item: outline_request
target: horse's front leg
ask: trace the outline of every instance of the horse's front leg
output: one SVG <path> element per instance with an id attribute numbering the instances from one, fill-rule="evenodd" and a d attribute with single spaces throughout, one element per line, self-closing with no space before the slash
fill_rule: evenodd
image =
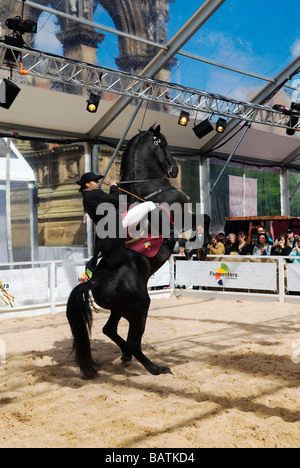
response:
<path id="1" fill-rule="evenodd" d="M 144 313 L 136 312 L 129 320 L 129 329 L 128 333 L 127 344 L 128 348 L 133 356 L 153 375 L 166 374 L 172 374 L 171 370 L 165 366 L 159 366 L 155 364 L 146 357 L 143 353 L 141 349 L 141 342 L 145 327 L 147 316 L 147 311 Z"/>
<path id="2" fill-rule="evenodd" d="M 132 359 L 132 355 L 131 354 L 128 350 L 126 341 L 117 333 L 117 329 L 121 316 L 111 312 L 110 316 L 107 322 L 103 328 L 102 330 L 105 335 L 107 336 L 119 346 L 122 352 L 122 356 L 121 358 L 122 362 L 126 362 L 131 360 Z"/>

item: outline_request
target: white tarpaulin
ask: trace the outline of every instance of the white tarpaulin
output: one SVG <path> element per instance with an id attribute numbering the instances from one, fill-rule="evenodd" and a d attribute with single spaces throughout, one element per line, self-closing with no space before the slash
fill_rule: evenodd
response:
<path id="1" fill-rule="evenodd" d="M 257 179 L 242 177 L 235 176 L 229 175 L 229 201 L 230 217 L 247 216 L 257 216 Z"/>

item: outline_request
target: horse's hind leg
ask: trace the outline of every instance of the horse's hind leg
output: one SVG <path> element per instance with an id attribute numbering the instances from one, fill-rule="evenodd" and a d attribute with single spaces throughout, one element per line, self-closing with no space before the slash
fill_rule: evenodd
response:
<path id="1" fill-rule="evenodd" d="M 131 353 L 128 351 L 126 342 L 117 332 L 118 323 L 119 323 L 121 317 L 111 312 L 110 316 L 107 322 L 103 328 L 102 330 L 105 335 L 107 336 L 119 346 L 122 352 L 122 355 L 121 360 L 124 362 L 131 361 L 132 357 Z"/>
<path id="2" fill-rule="evenodd" d="M 155 364 L 146 357 L 143 353 L 141 347 L 141 342 L 145 327 L 147 316 L 147 311 L 146 313 L 137 315 L 134 316 L 134 319 L 129 321 L 129 330 L 128 334 L 127 343 L 128 348 L 132 354 L 150 373 L 154 375 L 165 374 L 172 374 L 171 370 L 167 367 L 163 366 L 159 366 Z"/>

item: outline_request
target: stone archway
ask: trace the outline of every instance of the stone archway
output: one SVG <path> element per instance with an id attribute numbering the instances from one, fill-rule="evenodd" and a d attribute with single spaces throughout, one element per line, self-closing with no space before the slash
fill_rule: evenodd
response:
<path id="1" fill-rule="evenodd" d="M 167 23 L 169 16 L 169 3 L 175 0 L 122 0 L 79 0 L 68 0 L 57 6 L 57 0 L 38 0 L 38 3 L 45 6 L 49 5 L 71 15 L 80 16 L 88 20 L 93 21 L 95 11 L 99 4 L 104 8 L 111 17 L 117 30 L 151 40 L 160 44 L 167 44 Z M 63 17 L 58 17 L 58 23 L 60 27 L 60 31 L 57 36 L 63 47 L 65 56 L 92 63 L 96 63 L 96 54 L 98 46 L 104 39 L 105 35 L 96 31 L 91 27 L 77 23 L 75 28 L 73 22 Z M 137 74 L 142 70 L 157 53 L 158 49 L 150 45 L 138 42 L 128 38 L 119 36 L 119 55 L 116 59 L 116 63 L 119 69 Z M 0 7 L 4 17 L 11 17 L 21 14 L 22 5 L 17 3 L 13 6 L 6 0 L 0 0 Z M 37 22 L 42 11 L 29 6 L 25 2 L 24 16 Z M 167 79 L 166 71 L 159 74 L 159 79 Z"/>

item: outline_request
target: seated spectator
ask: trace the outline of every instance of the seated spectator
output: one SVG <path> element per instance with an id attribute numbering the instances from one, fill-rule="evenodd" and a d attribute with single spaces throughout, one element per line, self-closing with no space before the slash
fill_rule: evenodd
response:
<path id="1" fill-rule="evenodd" d="M 257 256 L 266 255 L 270 255 L 271 253 L 271 246 L 268 242 L 268 236 L 265 232 L 261 232 L 259 235 L 258 240 L 258 244 L 254 246 L 252 255 Z"/>
<path id="2" fill-rule="evenodd" d="M 224 244 L 218 241 L 218 235 L 216 234 L 212 234 L 210 238 L 210 242 L 207 244 L 208 252 L 211 255 L 221 255 L 225 254 L 225 249 Z"/>
<path id="3" fill-rule="evenodd" d="M 239 255 L 246 255 L 251 253 L 251 249 L 249 245 L 246 241 L 246 236 L 244 232 L 243 231 L 239 231 L 237 235 L 238 243 L 238 250 L 237 250 Z"/>
<path id="4" fill-rule="evenodd" d="M 266 233 L 267 235 L 268 243 L 271 245 L 273 245 L 273 240 L 270 236 L 268 232 L 261 226 L 262 227 L 258 227 L 257 230 L 258 237 L 260 233 Z"/>
<path id="5" fill-rule="evenodd" d="M 277 237 L 277 238 L 274 242 L 273 246 L 271 249 L 271 255 L 285 256 L 289 256 L 289 253 L 290 255 L 292 249 L 290 245 L 289 241 L 286 235 L 282 234 Z"/>
<path id="6" fill-rule="evenodd" d="M 294 259 L 291 261 L 295 262 L 300 263 L 300 247 L 299 236 L 297 236 L 295 235 L 294 241 L 295 245 L 293 249 L 291 251 L 289 255 L 291 257 L 299 257 L 298 259 Z"/>
<path id="7" fill-rule="evenodd" d="M 292 249 L 295 247 L 295 242 L 293 229 L 287 229 L 286 233 L 288 238 L 288 240 Z"/>
<path id="8" fill-rule="evenodd" d="M 230 233 L 227 238 L 227 241 L 225 245 L 225 249 L 226 255 L 238 254 L 238 245 L 237 241 L 236 234 L 232 233 Z"/>
<path id="9" fill-rule="evenodd" d="M 226 238 L 226 237 L 224 232 L 220 232 L 218 235 L 218 241 L 224 244 L 225 246 Z"/>

